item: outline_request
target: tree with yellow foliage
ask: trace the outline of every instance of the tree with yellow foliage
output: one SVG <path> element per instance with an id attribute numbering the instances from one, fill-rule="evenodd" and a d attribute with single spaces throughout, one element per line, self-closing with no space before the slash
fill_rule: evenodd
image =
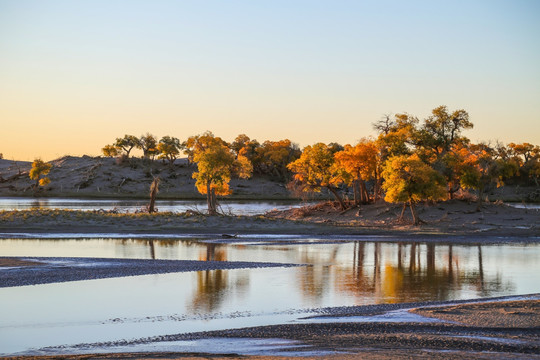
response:
<path id="1" fill-rule="evenodd" d="M 340 167 L 335 163 L 334 155 L 329 146 L 323 143 L 318 143 L 312 146 L 307 146 L 303 151 L 299 159 L 291 163 L 287 166 L 294 174 L 294 179 L 303 185 L 303 191 L 320 192 L 322 188 L 328 189 L 334 196 L 339 203 L 342 210 L 347 208 L 341 196 L 339 195 L 337 187 L 347 178 L 348 174 Z"/>
<path id="2" fill-rule="evenodd" d="M 114 145 L 112 145 L 108 144 L 103 147 L 102 150 L 103 155 L 107 157 L 115 157 L 119 155 L 119 148 Z"/>
<path id="3" fill-rule="evenodd" d="M 148 159 L 152 158 L 159 153 L 158 147 L 158 142 L 156 137 L 149 133 L 144 134 L 146 135 L 141 135 L 138 140 L 137 147 L 143 151 L 143 158 Z"/>
<path id="4" fill-rule="evenodd" d="M 252 166 L 248 159 L 242 156 L 236 157 L 234 153 L 221 138 L 215 136 L 210 131 L 197 137 L 193 144 L 193 160 L 197 165 L 198 171 L 193 173 L 193 178 L 196 179 L 196 186 L 199 193 L 207 195 L 208 215 L 217 215 L 217 195 L 223 196 L 228 195 L 232 192 L 228 186 L 232 176 L 235 175 L 241 178 L 250 178 L 252 171 Z"/>
<path id="5" fill-rule="evenodd" d="M 527 143 L 516 144 L 514 143 L 508 143 L 508 152 L 519 167 L 519 173 L 526 179 L 532 179 L 537 186 L 540 186 L 539 178 L 540 176 L 540 146 Z"/>
<path id="6" fill-rule="evenodd" d="M 253 160 L 254 167 L 258 173 L 265 174 L 277 177 L 284 181 L 290 179 L 290 175 L 287 165 L 296 160 L 300 157 L 301 152 L 297 145 L 293 143 L 288 139 L 285 139 L 277 141 L 264 141 L 263 144 L 255 149 L 256 153 Z"/>
<path id="7" fill-rule="evenodd" d="M 446 194 L 446 185 L 443 177 L 436 171 L 428 165 L 421 161 L 417 155 L 414 154 L 410 156 L 404 155 L 392 157 L 386 161 L 383 171 L 383 176 L 385 180 L 383 187 L 386 193 L 385 199 L 387 202 L 408 204 L 410 208 L 414 225 L 419 225 L 422 221 L 419 217 L 415 205 L 417 202 L 425 200 L 441 200 L 445 198 Z"/>
<path id="8" fill-rule="evenodd" d="M 172 167 L 180 152 L 183 148 L 183 146 L 178 138 L 169 136 L 162 137 L 157 145 L 157 151 L 159 154 L 158 159 L 165 159 L 169 161 L 169 165 Z"/>
<path id="9" fill-rule="evenodd" d="M 133 148 L 137 147 L 139 140 L 136 136 L 126 134 L 123 138 L 116 138 L 116 140 L 114 144 L 112 144 L 116 147 L 125 151 L 125 155 L 128 159 Z"/>
<path id="10" fill-rule="evenodd" d="M 356 206 L 361 202 L 365 204 L 370 201 L 365 182 L 374 179 L 378 178 L 378 163 L 379 151 L 374 140 L 367 139 L 361 139 L 355 146 L 345 145 L 344 150 L 334 153 L 336 165 L 346 171 L 350 176 L 354 193 L 354 199 Z"/>
<path id="11" fill-rule="evenodd" d="M 45 186 L 50 183 L 50 179 L 47 177 L 42 177 L 49 173 L 52 166 L 51 164 L 45 162 L 37 157 L 32 164 L 32 167 L 29 173 L 29 178 L 36 181 L 33 187 L 34 189 L 34 195 L 36 195 L 40 186 Z"/>

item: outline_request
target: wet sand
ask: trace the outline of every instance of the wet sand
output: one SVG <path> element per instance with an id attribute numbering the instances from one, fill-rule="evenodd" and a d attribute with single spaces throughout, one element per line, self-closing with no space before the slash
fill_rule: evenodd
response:
<path id="1" fill-rule="evenodd" d="M 307 318 L 305 323 L 297 323 L 196 333 L 178 334 L 122 342 L 123 346 L 137 345 L 158 342 L 205 339 L 286 339 L 295 341 L 295 345 L 285 350 L 301 358 L 360 359 L 404 359 L 420 357 L 434 359 L 525 359 L 540 358 L 540 294 L 520 299 L 498 299 L 468 300 L 434 303 L 389 304 L 318 309 L 320 316 Z M 0 264 L 4 269 L 1 273 L 12 272 L 16 284 L 11 286 L 24 285 L 27 280 L 25 269 L 36 270 L 40 277 L 49 271 L 57 273 L 51 282 L 75 280 L 70 276 L 78 277 L 72 271 L 86 262 L 100 265 L 105 273 L 110 272 L 116 276 L 138 275 L 140 269 L 149 268 L 151 272 L 192 271 L 212 268 L 216 265 L 235 268 L 237 264 L 225 262 L 220 263 L 190 261 L 94 259 L 38 258 L 0 258 Z M 12 357 L 22 359 L 226 359 L 234 358 L 263 359 L 289 358 L 285 355 L 279 356 L 251 356 L 239 354 L 160 353 L 135 353 Z M 424 321 L 410 320 L 379 322 L 369 322 L 371 316 L 398 310 L 420 315 Z M 80 344 L 81 348 L 116 346 L 115 342 L 104 344 Z M 256 267 L 269 265 L 262 263 L 245 263 L 243 267 L 251 266 Z M 357 316 L 354 322 L 342 322 L 344 317 Z M 56 260 L 64 261 L 63 266 L 53 269 Z M 73 261 L 74 268 L 69 266 L 69 261 Z M 68 351 L 77 352 L 76 346 Z"/>
<path id="2" fill-rule="evenodd" d="M 340 323 L 338 318 L 335 323 L 318 323 L 290 324 L 198 333 L 172 335 L 153 339 L 145 339 L 138 342 L 190 340 L 214 338 L 288 339 L 296 341 L 295 345 L 287 349 L 294 356 L 254 356 L 236 354 L 184 353 L 165 352 L 161 353 L 130 353 L 48 356 L 32 356 L 14 357 L 20 359 L 223 359 L 284 359 L 292 357 L 302 359 L 409 359 L 416 358 L 445 359 L 540 359 L 540 299 L 507 301 L 491 300 L 438 306 L 434 308 L 428 303 L 410 308 L 409 311 L 441 320 L 437 322 L 423 322 L 371 323 L 367 322 Z M 401 304 L 397 306 L 407 310 L 412 304 Z M 379 311 L 384 312 L 385 305 L 379 305 Z M 479 312 L 483 313 L 480 318 L 474 319 Z M 355 312 L 362 312 L 362 307 L 358 307 Z M 303 351 L 310 355 L 302 355 Z M 318 351 L 323 355 L 316 355 Z"/>
<path id="3" fill-rule="evenodd" d="M 207 261 L 173 260 L 154 260 L 83 258 L 68 258 L 38 257 L 20 258 L 0 257 L 0 288 L 85 280 L 132 276 L 194 271 L 251 268 L 274 267 L 288 267 L 296 265 L 286 264 L 251 262 Z"/>

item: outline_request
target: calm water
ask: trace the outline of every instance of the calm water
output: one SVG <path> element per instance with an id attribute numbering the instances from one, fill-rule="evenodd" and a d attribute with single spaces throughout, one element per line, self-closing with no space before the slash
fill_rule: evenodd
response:
<path id="1" fill-rule="evenodd" d="M 293 268 L 279 268 L 220 270 L 83 281 L 0 289 L 0 353 L 11 354 L 49 346 L 140 338 L 167 334 L 281 323 L 295 321 L 309 313 L 313 308 L 384 303 L 475 298 L 540 292 L 540 283 L 536 275 L 540 272 L 540 244 L 488 245 L 483 246 L 471 245 L 409 244 L 349 241 L 329 244 L 323 239 L 306 239 L 310 244 L 293 244 L 284 237 L 275 239 L 269 237 L 265 243 L 245 242 L 222 244 L 208 240 L 67 239 L 63 240 L 0 239 L 0 253 L 4 256 L 57 256 L 86 257 L 280 262 L 312 265 Z"/>
<path id="2" fill-rule="evenodd" d="M 84 210 L 84 211 L 104 209 L 105 210 L 111 210 L 115 209 L 122 212 L 133 212 L 141 209 L 148 205 L 148 200 L 92 199 L 56 198 L 29 198 L 5 197 L 0 199 L 0 210 L 46 209 Z M 239 215 L 255 215 L 262 214 L 273 209 L 284 210 L 305 205 L 306 203 L 291 201 L 220 201 L 221 210 L 226 213 L 231 213 Z M 159 211 L 166 212 L 164 211 L 182 212 L 188 210 L 206 211 L 206 202 L 201 200 L 156 200 L 156 206 Z M 540 204 L 510 203 L 510 205 L 521 208 L 540 209 Z M 314 202 L 308 202 L 309 205 Z"/>
<path id="3" fill-rule="evenodd" d="M 44 209 L 91 210 L 110 210 L 115 209 L 122 212 L 139 210 L 148 205 L 148 200 L 89 199 L 35 198 L 24 198 L 8 197 L 6 198 L 0 198 L 0 210 Z M 274 209 L 283 210 L 304 205 L 304 203 L 289 201 L 223 201 L 219 203 L 223 212 L 241 215 L 254 215 L 261 214 Z M 168 211 L 181 212 L 188 210 L 206 211 L 207 206 L 205 201 L 189 200 L 156 200 L 156 208 L 162 212 Z"/>

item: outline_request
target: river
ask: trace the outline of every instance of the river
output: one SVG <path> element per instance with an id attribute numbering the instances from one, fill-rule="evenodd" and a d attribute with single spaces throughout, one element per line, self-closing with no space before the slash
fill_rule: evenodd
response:
<path id="1" fill-rule="evenodd" d="M 81 343 L 99 343 L 172 334 L 301 321 L 315 309 L 327 307 L 425 301 L 465 299 L 536 293 L 540 292 L 540 283 L 535 275 L 540 272 L 540 244 L 521 243 L 497 245 L 416 243 L 393 241 L 372 241 L 368 238 L 352 238 L 341 240 L 318 237 L 263 236 L 259 239 L 238 239 L 233 243 L 224 244 L 218 238 L 158 239 L 118 239 L 105 237 L 89 239 L 0 239 L 0 253 L 4 256 L 37 256 L 160 259 L 272 262 L 303 265 L 298 267 L 204 271 L 80 281 L 0 289 L 0 348 L 3 355 L 22 354 L 52 354 L 67 349 L 59 346 Z M 114 348 L 89 346 L 87 351 L 114 351 Z"/>

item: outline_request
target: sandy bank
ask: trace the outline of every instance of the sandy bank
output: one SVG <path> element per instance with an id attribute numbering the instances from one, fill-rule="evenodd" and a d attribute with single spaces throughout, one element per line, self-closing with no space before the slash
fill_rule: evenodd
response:
<path id="1" fill-rule="evenodd" d="M 350 308 L 352 314 L 365 314 L 367 320 L 348 323 L 339 322 L 341 318 L 335 318 L 335 322 L 323 323 L 301 323 L 174 335 L 122 342 L 122 346 L 154 342 L 191 341 L 199 339 L 286 339 L 295 341 L 279 356 L 253 356 L 237 354 L 185 353 L 126 353 L 81 355 L 18 357 L 25 360 L 34 359 L 205 359 L 285 359 L 287 351 L 302 359 L 405 359 L 418 358 L 441 359 L 536 359 L 540 357 L 540 302 L 538 294 L 521 300 L 487 299 L 473 301 L 447 302 L 434 307 L 431 303 L 415 304 L 377 305 Z M 372 312 L 384 313 L 395 308 L 421 315 L 427 315 L 437 321 L 429 321 L 377 322 L 368 322 Z M 475 317 L 479 312 L 483 315 L 477 320 L 467 320 Z M 82 349 L 94 344 L 80 344 Z M 112 343 L 99 345 L 116 346 Z"/>
<path id="2" fill-rule="evenodd" d="M 22 258 L 0 257 L 0 288 L 63 282 L 131 276 L 192 271 L 271 267 L 290 266 L 296 266 L 289 264 L 266 263 L 256 262 L 204 261 L 174 260 L 147 260 L 125 259 L 77 258 L 60 258 L 42 257 Z"/>
<path id="3" fill-rule="evenodd" d="M 99 211 L 35 210 L 5 211 L 0 212 L 0 233 L 4 237 L 19 233 L 50 234 L 58 233 L 69 234 L 111 233 L 140 234 L 274 234 L 337 235 L 384 235 L 416 238 L 420 236 L 427 238 L 457 237 L 503 239 L 504 237 L 536 239 L 540 237 L 540 210 L 516 208 L 501 203 L 484 205 L 480 211 L 476 211 L 476 203 L 454 200 L 435 204 L 423 204 L 418 206 L 420 216 L 426 222 L 420 226 L 411 226 L 407 211 L 403 221 L 397 220 L 403 207 L 382 202 L 350 209 L 344 212 L 329 202 L 302 208 L 280 211 L 274 211 L 258 216 L 208 216 L 188 211 L 184 213 L 131 214 L 121 214 Z"/>

